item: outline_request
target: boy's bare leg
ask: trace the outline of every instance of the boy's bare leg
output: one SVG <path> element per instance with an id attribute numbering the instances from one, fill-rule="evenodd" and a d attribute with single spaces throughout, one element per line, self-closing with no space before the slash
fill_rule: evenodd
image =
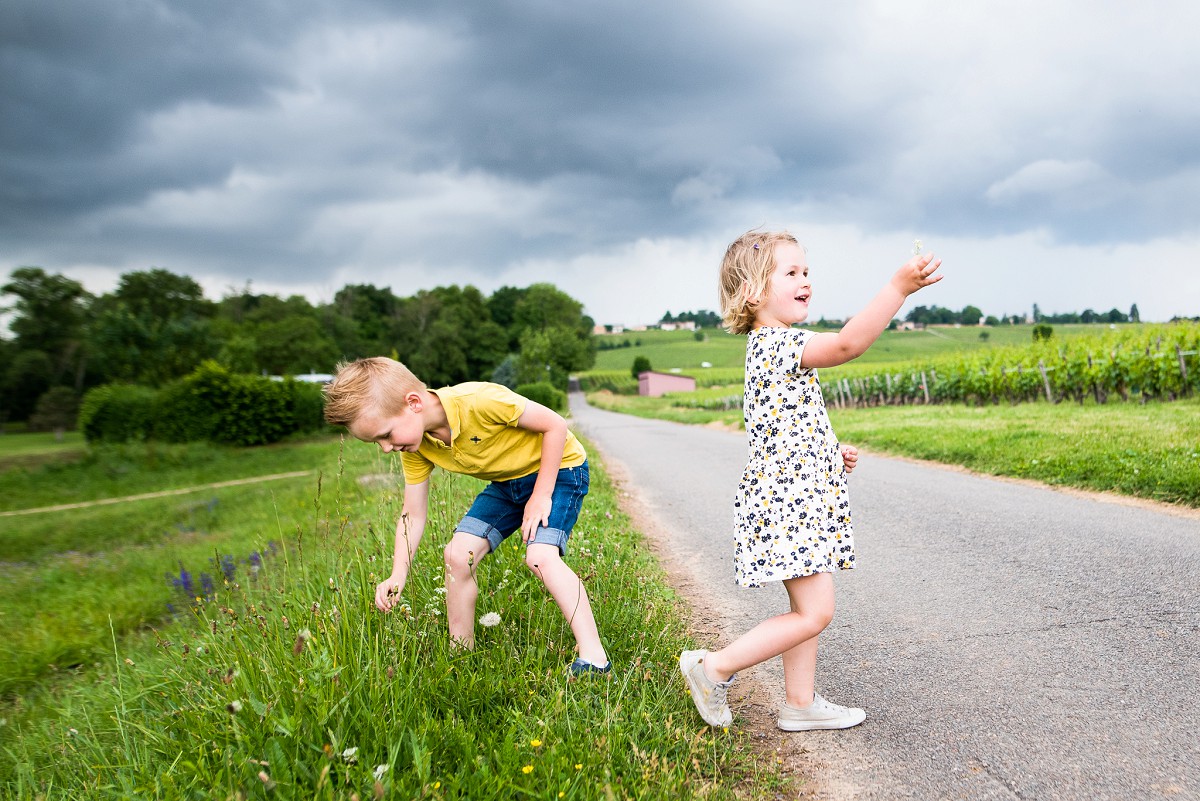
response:
<path id="1" fill-rule="evenodd" d="M 573 570 L 562 560 L 557 546 L 544 543 L 533 543 L 527 546 L 526 565 L 541 579 L 568 622 L 576 640 L 580 658 L 601 667 L 609 661 L 600 639 L 594 617 L 585 588 Z"/>
<path id="2" fill-rule="evenodd" d="M 490 544 L 485 538 L 462 532 L 456 532 L 444 550 L 447 620 L 452 644 L 457 644 L 468 649 L 474 649 L 475 612 L 478 589 L 475 572 L 480 562 L 490 551 Z"/>

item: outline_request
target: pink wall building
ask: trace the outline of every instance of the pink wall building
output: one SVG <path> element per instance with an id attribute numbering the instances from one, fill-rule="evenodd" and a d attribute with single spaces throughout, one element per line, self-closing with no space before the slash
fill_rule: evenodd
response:
<path id="1" fill-rule="evenodd" d="M 687 392 L 696 390 L 696 382 L 694 378 L 682 375 L 649 371 L 638 374 L 638 392 L 639 396 L 659 397 L 668 392 Z"/>

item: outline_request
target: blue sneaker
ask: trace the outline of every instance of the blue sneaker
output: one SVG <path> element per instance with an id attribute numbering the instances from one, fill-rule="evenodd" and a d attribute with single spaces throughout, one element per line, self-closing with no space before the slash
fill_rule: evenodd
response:
<path id="1" fill-rule="evenodd" d="M 574 676 L 579 676 L 591 674 L 605 675 L 610 673 L 612 665 L 610 659 L 604 666 L 598 666 L 581 658 L 576 658 L 569 667 L 570 673 Z"/>

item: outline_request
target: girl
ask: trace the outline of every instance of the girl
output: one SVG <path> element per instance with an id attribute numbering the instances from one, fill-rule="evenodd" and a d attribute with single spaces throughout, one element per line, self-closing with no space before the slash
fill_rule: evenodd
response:
<path id="1" fill-rule="evenodd" d="M 728 247 L 719 275 L 719 295 L 724 324 L 731 333 L 748 335 L 745 378 L 744 416 L 750 455 L 735 498 L 735 578 L 741 586 L 756 587 L 771 581 L 782 581 L 790 599 L 790 612 L 765 620 L 720 651 L 683 651 L 679 663 L 698 711 L 709 725 L 723 727 L 733 722 L 726 693 L 736 673 L 780 654 L 783 658 L 786 698 L 776 723 L 784 731 L 849 728 L 865 720 L 865 711 L 829 703 L 813 690 L 818 638 L 834 614 L 833 570 L 854 568 L 854 549 L 845 475 L 857 459 L 853 449 L 841 447 L 831 430 L 815 369 L 843 364 L 863 354 L 889 324 L 909 294 L 940 280 L 940 261 L 931 254 L 915 256 L 902 266 L 880 293 L 837 333 L 815 333 L 790 327 L 807 319 L 812 293 L 805 253 L 791 234 L 750 231 Z"/>

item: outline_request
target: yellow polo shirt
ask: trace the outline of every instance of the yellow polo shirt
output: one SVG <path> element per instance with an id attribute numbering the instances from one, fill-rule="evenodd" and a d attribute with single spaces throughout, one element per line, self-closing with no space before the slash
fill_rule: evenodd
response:
<path id="1" fill-rule="evenodd" d="M 517 426 L 517 421 L 525 410 L 528 400 L 502 385 L 484 382 L 468 382 L 432 391 L 445 409 L 451 432 L 451 443 L 447 445 L 427 432 L 417 452 L 400 454 L 406 484 L 416 484 L 427 480 L 435 465 L 448 471 L 470 475 L 487 481 L 500 481 L 516 479 L 536 472 L 540 466 L 543 435 Z M 585 449 L 569 429 L 561 467 L 574 467 L 583 464 L 587 457 Z"/>

